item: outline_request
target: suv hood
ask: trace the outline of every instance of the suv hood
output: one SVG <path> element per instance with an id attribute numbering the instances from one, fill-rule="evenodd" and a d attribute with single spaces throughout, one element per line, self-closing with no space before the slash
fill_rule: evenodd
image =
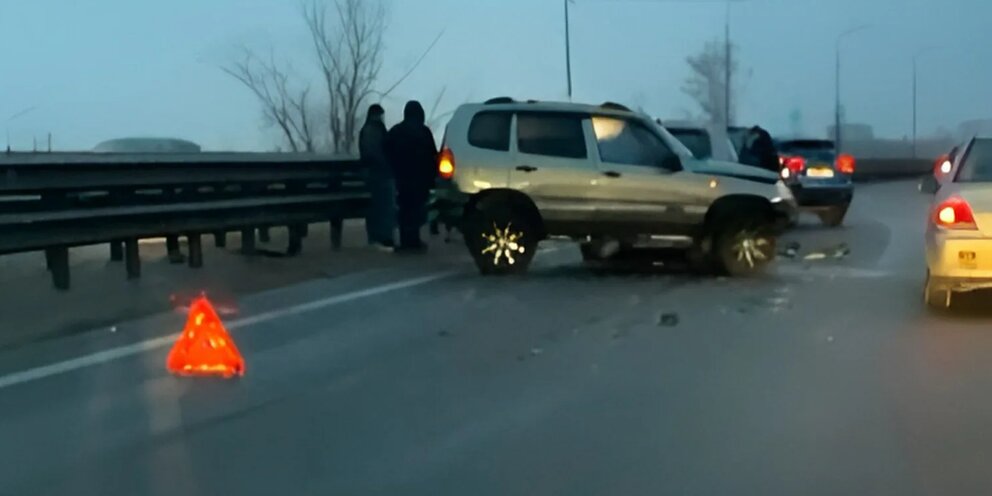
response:
<path id="1" fill-rule="evenodd" d="M 766 184 L 774 184 L 778 182 L 779 178 L 778 174 L 756 167 L 736 163 L 712 160 L 691 159 L 686 161 L 687 169 L 695 173 L 716 175 L 736 178 L 758 182 Z"/>

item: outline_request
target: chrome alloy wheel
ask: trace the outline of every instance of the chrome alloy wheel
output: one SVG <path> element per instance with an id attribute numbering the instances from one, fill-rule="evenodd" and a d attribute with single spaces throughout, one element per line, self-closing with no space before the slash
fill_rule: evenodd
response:
<path id="1" fill-rule="evenodd" d="M 483 232 L 481 236 L 485 241 L 482 249 L 481 254 L 485 255 L 492 254 L 494 267 L 500 265 L 501 260 L 505 259 L 507 264 L 512 265 L 516 263 L 515 254 L 524 254 L 526 250 L 525 246 L 520 242 L 525 233 L 517 231 L 511 231 L 512 223 L 508 223 L 504 229 L 500 229 L 494 222 L 492 232 Z"/>

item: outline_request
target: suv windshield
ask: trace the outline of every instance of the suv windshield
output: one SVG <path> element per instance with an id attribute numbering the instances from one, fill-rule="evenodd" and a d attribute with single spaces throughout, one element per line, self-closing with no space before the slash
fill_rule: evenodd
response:
<path id="1" fill-rule="evenodd" d="M 778 146 L 778 150 L 781 155 L 785 155 L 800 156 L 809 160 L 816 160 L 829 162 L 833 162 L 836 157 L 835 145 L 832 141 L 824 140 L 795 140 L 782 142 Z"/>

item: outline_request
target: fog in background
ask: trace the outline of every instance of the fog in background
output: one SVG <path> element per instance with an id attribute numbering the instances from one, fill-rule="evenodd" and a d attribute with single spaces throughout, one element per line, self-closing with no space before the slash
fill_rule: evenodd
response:
<path id="1" fill-rule="evenodd" d="M 292 59 L 295 72 L 318 86 L 309 40 L 295 0 L 0 0 L 0 117 L 15 149 L 29 149 L 35 136 L 41 143 L 51 131 L 57 149 L 89 149 L 102 140 L 126 136 L 167 136 L 193 140 L 208 150 L 270 150 L 279 144 L 278 133 L 262 125 L 259 106 L 251 93 L 217 67 L 230 61 L 241 45 Z M 737 95 L 739 124 L 760 123 L 777 133 L 790 133 L 796 128 L 809 136 L 823 136 L 833 120 L 835 39 L 840 32 L 865 23 L 872 27 L 844 39 L 842 85 L 847 122 L 871 124 L 877 137 L 900 138 L 911 134 L 912 56 L 922 48 L 937 47 L 919 58 L 919 130 L 921 137 L 942 128 L 953 130 L 964 120 L 992 117 L 992 30 L 992 2 L 983 0 L 747 0 L 733 3 L 731 10 L 732 35 L 743 70 L 743 92 Z M 394 0 L 387 2 L 390 11 L 382 85 L 395 81 L 443 29 L 443 37 L 415 72 L 384 102 L 394 123 L 406 98 L 419 98 L 429 107 L 445 88 L 437 113 L 448 112 L 461 103 L 497 96 L 561 100 L 565 98 L 563 6 L 560 0 Z M 684 59 L 710 40 L 723 38 L 725 6 L 718 2 L 627 0 L 577 0 L 572 6 L 573 76 L 576 102 L 619 101 L 663 118 L 683 118 L 699 110 L 680 89 L 689 71 Z"/>

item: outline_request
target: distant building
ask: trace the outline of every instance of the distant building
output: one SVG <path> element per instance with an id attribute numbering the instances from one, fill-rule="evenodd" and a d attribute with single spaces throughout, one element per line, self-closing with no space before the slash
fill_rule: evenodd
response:
<path id="1" fill-rule="evenodd" d="M 148 138 L 133 137 L 129 138 L 122 138 L 105 141 L 97 145 L 92 151 L 102 153 L 197 153 L 201 152 L 201 147 L 197 144 L 186 140 L 170 138 Z"/>

